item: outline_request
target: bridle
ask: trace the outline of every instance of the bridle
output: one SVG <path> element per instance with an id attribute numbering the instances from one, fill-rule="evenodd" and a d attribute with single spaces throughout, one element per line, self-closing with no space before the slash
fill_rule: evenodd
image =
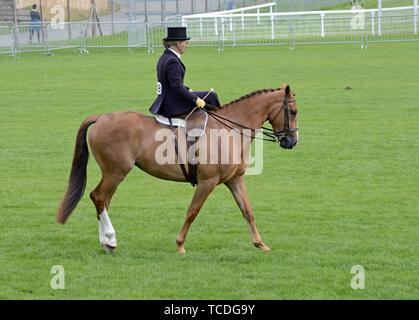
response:
<path id="1" fill-rule="evenodd" d="M 221 116 L 209 110 L 205 110 L 209 115 L 217 121 L 230 129 L 235 130 L 239 129 L 235 128 L 225 122 L 241 127 L 243 129 L 247 129 L 252 131 L 250 132 L 255 132 L 250 138 L 272 142 L 279 142 L 286 136 L 299 130 L 296 128 L 290 128 L 289 115 L 289 103 L 295 102 L 295 99 L 291 100 L 288 99 L 288 96 L 284 96 L 283 104 L 277 113 L 270 122 L 272 124 L 274 121 L 281 113 L 284 109 L 284 126 L 282 131 L 274 131 L 273 129 L 264 127 L 262 125 L 261 129 L 263 129 L 262 134 L 269 138 L 260 138 L 255 135 L 259 129 L 251 128 L 248 127 Z M 238 132 L 243 136 L 247 136 L 242 131 Z"/>
<path id="2" fill-rule="evenodd" d="M 278 142 L 283 138 L 288 135 L 298 131 L 298 128 L 290 128 L 289 112 L 289 103 L 294 103 L 295 99 L 290 100 L 289 101 L 288 96 L 284 96 L 284 100 L 282 106 L 278 112 L 273 118 L 270 122 L 272 124 L 275 120 L 281 113 L 284 108 L 284 123 L 283 127 L 284 129 L 282 131 L 276 132 L 273 130 L 268 128 L 262 127 L 265 130 L 270 130 L 270 136 L 271 136 L 276 139 L 277 143 Z"/>

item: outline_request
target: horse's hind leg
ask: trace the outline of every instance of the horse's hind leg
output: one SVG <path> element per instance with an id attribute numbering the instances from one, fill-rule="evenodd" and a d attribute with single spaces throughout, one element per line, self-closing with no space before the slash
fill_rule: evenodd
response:
<path id="1" fill-rule="evenodd" d="M 125 176 L 115 175 L 107 175 L 103 172 L 102 177 L 100 182 L 96 188 L 90 193 L 90 197 L 94 204 L 96 208 L 99 228 L 99 239 L 100 243 L 104 250 L 108 252 L 112 252 L 117 247 L 117 243 L 115 230 L 109 217 L 108 212 L 110 204 L 112 197 L 118 186 L 121 183 Z"/>
<path id="2" fill-rule="evenodd" d="M 248 199 L 246 187 L 244 183 L 243 176 L 238 176 L 226 182 L 225 183 L 232 193 L 244 217 L 249 225 L 252 241 L 255 246 L 260 249 L 266 252 L 271 249 L 263 242 L 261 237 L 256 227 L 253 210 Z"/>

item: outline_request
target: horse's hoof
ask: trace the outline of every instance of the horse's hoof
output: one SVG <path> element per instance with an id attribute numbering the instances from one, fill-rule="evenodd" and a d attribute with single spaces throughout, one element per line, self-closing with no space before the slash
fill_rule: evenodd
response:
<path id="1" fill-rule="evenodd" d="M 271 249 L 262 242 L 261 243 L 257 243 L 253 244 L 256 245 L 254 246 L 260 249 L 264 252 L 269 252 Z"/>
<path id="2" fill-rule="evenodd" d="M 179 254 L 183 254 L 181 255 L 185 254 L 186 251 L 183 245 L 182 246 L 178 246 L 177 250 Z"/>
<path id="3" fill-rule="evenodd" d="M 116 246 L 112 246 L 107 244 L 102 244 L 102 247 L 105 252 L 105 253 L 109 254 L 113 254 L 115 252 L 116 248 Z"/>

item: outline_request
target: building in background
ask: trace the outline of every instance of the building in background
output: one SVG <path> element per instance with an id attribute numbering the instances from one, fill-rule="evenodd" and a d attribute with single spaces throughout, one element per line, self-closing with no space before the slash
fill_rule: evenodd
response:
<path id="1" fill-rule="evenodd" d="M 65 8 L 69 5 L 71 9 L 84 10 L 88 11 L 91 7 L 91 0 L 42 0 L 42 5 L 47 8 L 51 8 L 56 5 L 60 5 Z M 31 6 L 36 3 L 39 4 L 39 0 L 15 0 L 17 9 L 27 8 L 27 7 Z M 99 10 L 107 9 L 111 1 L 107 0 L 95 0 L 96 7 Z"/>
<path id="2" fill-rule="evenodd" d="M 0 3 L 0 23 L 10 23 L 25 22 L 29 22 L 30 20 L 29 14 L 30 10 L 28 8 L 27 10 L 18 8 L 15 5 L 17 0 L 1 0 Z M 33 0 L 31 1 L 35 1 L 37 0 Z"/>
<path id="3" fill-rule="evenodd" d="M 97 11 L 100 17 L 107 21 L 142 21 L 159 22 L 170 16 L 182 14 L 190 14 L 225 10 L 231 8 L 238 8 L 271 2 L 276 0 L 94 0 Z M 14 2 L 16 5 L 16 11 L 19 17 L 17 21 L 24 22 L 28 21 L 27 16 L 32 5 L 36 3 L 45 12 L 44 20 L 48 21 L 49 12 L 53 7 L 58 5 L 63 7 L 67 13 L 68 9 L 77 14 L 70 14 L 70 21 L 82 21 L 86 19 L 85 17 L 91 9 L 92 5 L 92 0 L 0 0 L 0 21 L 7 22 L 13 22 L 14 6 Z M 82 13 L 87 11 L 87 14 Z"/>
<path id="4" fill-rule="evenodd" d="M 350 0 L 94 0 L 99 17 L 105 21 L 135 21 L 157 22 L 164 21 L 167 17 L 177 15 L 186 15 L 198 13 L 219 11 L 257 5 L 272 2 L 276 3 L 275 11 L 282 12 L 310 10 L 317 10 L 327 6 L 331 6 L 343 3 L 350 3 Z M 44 9 L 44 20 L 48 21 L 49 12 L 54 6 L 59 5 L 63 7 L 67 13 L 68 7 L 73 11 L 77 11 L 76 14 L 66 15 L 70 17 L 70 21 L 80 21 L 87 20 L 88 13 L 91 9 L 92 5 L 92 0 L 0 0 L 0 21 L 5 22 L 14 22 L 14 2 L 16 5 L 16 19 L 20 22 L 27 22 L 30 8 L 35 3 Z"/>

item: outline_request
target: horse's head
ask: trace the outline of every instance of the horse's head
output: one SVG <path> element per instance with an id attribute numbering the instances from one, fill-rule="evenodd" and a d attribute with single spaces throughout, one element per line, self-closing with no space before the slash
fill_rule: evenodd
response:
<path id="1" fill-rule="evenodd" d="M 273 128 L 275 136 L 279 143 L 282 148 L 287 149 L 291 149 L 295 147 L 298 142 L 297 106 L 295 98 L 295 94 L 291 90 L 289 85 L 281 85 L 281 100 L 277 103 L 275 103 L 275 106 L 268 116 L 268 119 Z"/>

